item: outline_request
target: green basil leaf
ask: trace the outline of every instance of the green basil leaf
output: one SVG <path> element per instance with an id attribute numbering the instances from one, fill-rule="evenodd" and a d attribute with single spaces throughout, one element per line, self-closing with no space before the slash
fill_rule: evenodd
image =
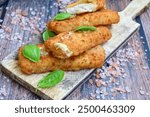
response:
<path id="1" fill-rule="evenodd" d="M 24 57 L 25 57 L 33 62 L 39 62 L 40 58 L 40 49 L 35 45 L 29 44 L 31 45 L 28 45 L 24 46 L 23 51 L 23 53 Z"/>
<path id="2" fill-rule="evenodd" d="M 81 26 L 75 29 L 77 30 L 74 31 L 95 31 L 96 29 L 96 27 L 92 26 Z"/>
<path id="3" fill-rule="evenodd" d="M 59 21 L 67 19 L 73 16 L 73 15 L 65 12 L 64 13 L 60 13 L 55 16 L 54 19 L 55 20 Z M 64 28 L 65 28 L 65 27 L 64 26 Z"/>
<path id="4" fill-rule="evenodd" d="M 43 40 L 45 41 L 49 39 L 51 37 L 57 36 L 56 35 L 54 32 L 47 30 L 43 33 Z"/>
<path id="5" fill-rule="evenodd" d="M 39 87 L 37 88 L 46 88 L 53 87 L 59 83 L 61 80 L 62 82 L 62 80 L 64 76 L 64 71 L 60 70 L 55 70 L 57 71 L 54 71 L 45 76 L 44 78 L 39 81 L 37 86 Z"/>

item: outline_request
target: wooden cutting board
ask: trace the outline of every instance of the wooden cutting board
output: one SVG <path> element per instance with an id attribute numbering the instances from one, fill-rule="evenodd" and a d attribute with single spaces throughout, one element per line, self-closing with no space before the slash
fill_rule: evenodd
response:
<path id="1" fill-rule="evenodd" d="M 37 89 L 36 90 L 38 81 L 46 74 L 41 74 L 29 75 L 29 76 L 22 74 L 17 64 L 17 51 L 12 53 L 8 56 L 2 61 L 1 62 L 1 67 L 2 71 L 11 77 L 11 78 L 38 95 L 44 99 L 51 99 L 58 100 L 63 99 L 67 96 L 78 86 L 84 81 L 85 81 L 90 74 L 94 71 L 94 69 L 88 70 L 83 70 L 75 72 L 67 72 L 65 73 L 65 77 L 63 81 L 55 87 L 47 89 Z M 150 0 L 133 0 L 128 6 L 125 10 L 119 13 L 121 18 L 121 19 L 119 23 L 120 24 L 112 25 L 111 30 L 113 35 L 111 40 L 110 40 L 105 44 L 103 46 L 106 52 L 106 59 L 108 58 L 122 46 L 129 38 L 139 27 L 140 25 L 132 20 L 137 16 L 150 4 Z"/>

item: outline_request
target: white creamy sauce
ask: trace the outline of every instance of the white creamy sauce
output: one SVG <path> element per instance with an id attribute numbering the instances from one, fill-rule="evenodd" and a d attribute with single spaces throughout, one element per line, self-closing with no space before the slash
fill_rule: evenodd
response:
<path id="1" fill-rule="evenodd" d="M 39 47 L 40 51 L 41 50 L 40 54 L 43 56 L 49 55 L 48 54 L 48 52 L 44 51 L 42 47 Z"/>
<path id="2" fill-rule="evenodd" d="M 68 8 L 66 9 L 68 13 L 73 14 L 75 14 L 87 12 L 92 12 L 96 11 L 97 5 L 95 4 L 90 3 L 87 3 L 83 4 L 79 4 L 73 7 Z"/>
<path id="3" fill-rule="evenodd" d="M 66 47 L 68 46 L 62 43 L 56 43 L 53 45 L 60 49 L 65 53 L 67 57 L 71 57 L 73 53 L 74 52 L 70 51 L 68 47 Z"/>
<path id="4" fill-rule="evenodd" d="M 48 52 L 41 50 L 41 53 L 39 53 L 43 56 L 49 55 L 48 54 Z"/>

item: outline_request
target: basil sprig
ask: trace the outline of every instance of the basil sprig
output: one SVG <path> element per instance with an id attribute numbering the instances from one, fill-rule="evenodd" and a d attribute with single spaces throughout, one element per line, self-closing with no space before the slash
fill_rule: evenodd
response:
<path id="1" fill-rule="evenodd" d="M 59 83 L 61 80 L 62 82 L 62 80 L 64 76 L 64 71 L 60 70 L 55 70 L 57 71 L 54 71 L 45 76 L 44 78 L 39 81 L 37 86 L 39 87 L 37 88 L 48 88 L 53 87 Z"/>
<path id="2" fill-rule="evenodd" d="M 54 21 L 55 20 L 59 21 L 67 19 L 73 16 L 72 14 L 65 12 L 63 13 L 59 13 L 54 17 Z"/>
<path id="3" fill-rule="evenodd" d="M 43 32 L 43 36 L 42 34 L 43 38 L 44 42 L 45 41 L 49 39 L 51 37 L 53 37 L 57 35 L 53 32 L 49 30 L 45 30 L 47 31 Z"/>
<path id="4" fill-rule="evenodd" d="M 75 31 L 95 31 L 96 29 L 96 27 L 92 26 L 81 26 L 77 28 L 76 27 Z"/>
<path id="5" fill-rule="evenodd" d="M 40 49 L 35 45 L 30 44 L 25 46 L 24 45 L 23 52 L 24 57 L 25 57 L 33 62 L 39 62 L 40 60 Z"/>

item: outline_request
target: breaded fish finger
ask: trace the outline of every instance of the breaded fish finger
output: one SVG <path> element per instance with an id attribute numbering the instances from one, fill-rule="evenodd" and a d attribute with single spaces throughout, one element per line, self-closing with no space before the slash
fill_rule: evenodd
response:
<path id="1" fill-rule="evenodd" d="M 49 21 L 47 24 L 48 29 L 53 31 L 58 34 L 64 32 L 74 30 L 78 27 L 83 26 L 94 26 L 105 25 L 109 25 L 114 24 L 119 22 L 120 18 L 118 14 L 118 12 L 110 10 L 103 10 L 101 11 L 90 13 L 79 15 L 73 18 L 61 21 Z"/>
<path id="2" fill-rule="evenodd" d="M 79 0 L 77 1 L 72 3 L 68 5 L 66 11 L 71 14 L 80 14 L 88 12 L 93 12 L 104 8 L 105 6 L 105 0 Z"/>
<path id="3" fill-rule="evenodd" d="M 19 65 L 22 72 L 29 75 L 32 74 L 36 74 L 48 72 L 54 70 L 59 70 L 57 69 L 68 71 L 74 71 L 84 69 L 94 68 L 98 68 L 102 66 L 104 63 L 105 57 L 105 53 L 103 48 L 99 46 L 96 47 L 76 57 L 74 57 L 67 59 L 64 60 L 53 57 L 52 55 L 47 53 L 45 49 L 44 44 L 43 45 L 41 44 L 42 45 L 37 45 L 41 50 L 43 54 L 42 53 L 41 58 L 39 62 L 35 63 L 25 58 L 22 53 L 22 46 L 19 50 Z"/>
<path id="4" fill-rule="evenodd" d="M 46 48 L 56 57 L 62 59 L 68 58 L 72 56 L 76 56 L 98 45 L 102 44 L 110 39 L 112 35 L 111 36 L 111 31 L 106 27 L 102 26 L 98 26 L 95 31 L 81 31 L 73 32 L 75 31 L 65 32 L 60 34 L 56 36 L 55 37 L 48 40 L 44 43 Z"/>

